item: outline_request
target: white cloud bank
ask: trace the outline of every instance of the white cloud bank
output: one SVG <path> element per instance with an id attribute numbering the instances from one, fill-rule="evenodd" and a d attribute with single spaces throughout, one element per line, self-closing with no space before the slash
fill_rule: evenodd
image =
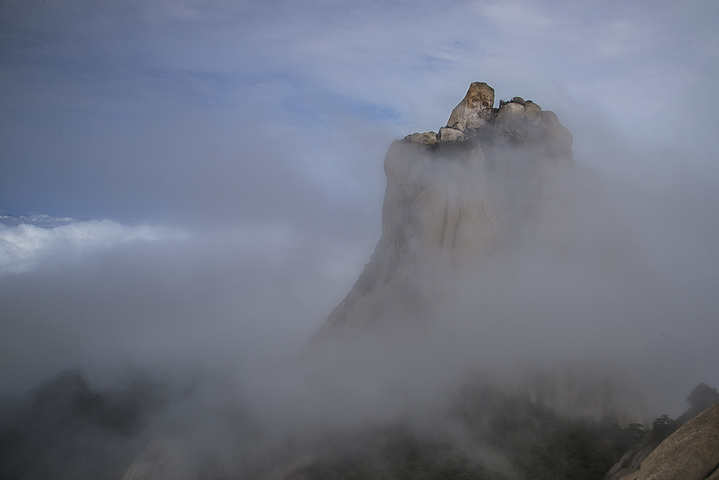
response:
<path id="1" fill-rule="evenodd" d="M 137 241 L 155 241 L 186 238 L 187 234 L 180 230 L 164 226 L 140 225 L 125 225 L 108 219 L 100 220 L 81 221 L 68 218 L 54 218 L 41 215 L 40 217 L 21 217 L 17 225 L 0 224 L 0 273 L 31 271 L 42 260 L 71 256 L 75 257 L 84 253 L 106 249 L 125 243 Z M 13 217 L 0 217 L 0 220 L 9 220 Z"/>

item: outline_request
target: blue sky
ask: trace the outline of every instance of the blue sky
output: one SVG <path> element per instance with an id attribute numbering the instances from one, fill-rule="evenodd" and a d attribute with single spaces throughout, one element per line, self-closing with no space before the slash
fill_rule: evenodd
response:
<path id="1" fill-rule="evenodd" d="M 525 96 L 557 112 L 575 134 L 578 152 L 590 149 L 592 124 L 600 123 L 620 140 L 659 149 L 715 146 L 716 121 L 709 102 L 718 70 L 717 5 L 710 1 L 670 2 L 447 2 L 440 8 L 431 2 L 330 2 L 136 1 L 108 2 L 75 0 L 5 1 L 0 4 L 2 178 L 0 188 L 0 208 L 8 214 L 41 213 L 131 221 L 180 220 L 216 215 L 239 222 L 251 221 L 261 203 L 264 217 L 295 208 L 296 203 L 277 198 L 273 185 L 301 198 L 300 208 L 325 210 L 328 195 L 361 210 L 365 195 L 374 200 L 383 178 L 376 174 L 388 142 L 409 132 L 437 129 L 472 80 L 485 80 L 496 88 L 499 97 Z M 585 160 L 601 168 L 599 158 Z"/>
<path id="2" fill-rule="evenodd" d="M 652 193 L 622 210 L 640 212 L 630 222 L 650 224 L 641 238 L 657 257 L 680 251 L 656 269 L 680 272 L 676 277 L 716 281 L 717 206 L 719 129 L 714 99 L 719 71 L 719 4 L 711 0 L 665 1 L 406 1 L 56 0 L 1 0 L 0 5 L 0 214 L 69 217 L 71 222 L 58 230 L 5 226 L 1 282 L 6 289 L 5 339 L 1 378 L 8 389 L 26 386 L 56 368 L 157 357 L 153 345 L 161 341 L 187 348 L 197 336 L 196 314 L 215 330 L 201 345 L 241 337 L 249 349 L 294 314 L 296 338 L 307 338 L 350 287 L 379 237 L 384 177 L 381 162 L 392 139 L 442 126 L 473 80 L 491 84 L 501 99 L 523 96 L 554 112 L 573 134 L 576 162 L 625 185 Z M 682 330 L 676 357 L 713 345 L 716 329 L 705 321 L 718 310 L 706 294 L 693 336 Z M 659 344 L 678 334 L 668 320 L 656 333 Z M 707 372 L 717 356 L 691 356 Z M 145 331 L 147 344 L 132 343 L 139 331 Z M 35 305 L 35 291 L 46 295 L 47 304 Z M 57 324 L 78 335 L 56 335 Z M 98 277 L 116 290 L 101 291 Z M 278 290 L 291 306 L 277 305 Z M 156 279 L 172 276 L 171 288 Z M 215 290 L 192 281 L 200 277 Z M 686 376 L 678 366 L 673 380 Z M 151 302 L 142 291 L 158 293 Z M 103 304 L 116 308 L 109 316 Z"/>

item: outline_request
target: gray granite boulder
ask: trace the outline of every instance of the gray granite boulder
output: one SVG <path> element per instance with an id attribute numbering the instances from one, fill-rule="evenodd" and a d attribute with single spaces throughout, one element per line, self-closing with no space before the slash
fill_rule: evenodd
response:
<path id="1" fill-rule="evenodd" d="M 681 427 L 655 448 L 639 466 L 639 470 L 626 476 L 620 477 L 621 480 L 707 480 L 719 478 L 719 404 L 716 404 Z"/>

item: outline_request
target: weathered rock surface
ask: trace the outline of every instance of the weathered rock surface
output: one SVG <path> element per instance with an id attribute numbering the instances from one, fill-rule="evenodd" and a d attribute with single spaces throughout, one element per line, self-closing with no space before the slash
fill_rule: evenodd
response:
<path id="1" fill-rule="evenodd" d="M 423 133 L 417 133 L 411 134 L 405 137 L 403 140 L 424 145 L 431 147 L 438 143 L 438 135 L 434 132 L 425 132 Z"/>
<path id="2" fill-rule="evenodd" d="M 695 418 L 672 434 L 650 453 L 641 464 L 638 471 L 620 478 L 627 480 L 703 480 L 719 478 L 719 404 L 716 404 Z"/>
<path id="3" fill-rule="evenodd" d="M 493 88 L 483 82 L 475 82 L 471 84 L 465 97 L 453 110 L 447 123 L 447 127 L 456 128 L 463 131 L 480 128 L 485 125 L 491 119 L 493 112 L 494 97 L 495 93 Z"/>
<path id="4" fill-rule="evenodd" d="M 451 142 L 464 141 L 464 135 L 461 129 L 450 127 L 444 127 L 439 129 L 439 136 L 440 142 L 448 143 Z"/>
<path id="5" fill-rule="evenodd" d="M 424 319 L 432 316 L 433 301 L 443 294 L 443 275 L 452 275 L 457 269 L 468 268 L 480 262 L 512 237 L 515 225 L 541 217 L 545 201 L 553 195 L 550 179 L 561 169 L 573 167 L 572 135 L 562 126 L 554 113 L 542 110 L 537 104 L 517 97 L 494 108 L 494 89 L 485 83 L 477 82 L 471 84 L 465 97 L 453 110 L 447 123 L 439 132 L 415 133 L 392 143 L 384 161 L 387 185 L 383 206 L 382 235 L 371 258 L 348 295 L 330 315 L 315 339 L 348 328 L 364 328 L 398 318 Z"/>
<path id="6" fill-rule="evenodd" d="M 676 420 L 655 425 L 651 432 L 636 446 L 627 452 L 607 473 L 604 480 L 640 480 L 661 479 L 702 480 L 719 478 L 719 395 L 716 390 L 700 383 L 686 400 L 690 403 L 690 408 Z"/>

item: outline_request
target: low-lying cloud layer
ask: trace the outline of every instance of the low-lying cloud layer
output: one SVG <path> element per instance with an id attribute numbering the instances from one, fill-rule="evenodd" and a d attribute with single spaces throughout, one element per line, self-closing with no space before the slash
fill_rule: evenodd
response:
<path id="1" fill-rule="evenodd" d="M 179 438 L 197 454 L 242 463 L 228 468 L 242 469 L 272 461 L 290 443 L 299 453 L 337 434 L 405 422 L 418 431 L 443 436 L 459 435 L 442 417 L 466 386 L 485 387 L 526 396 L 567 414 L 612 415 L 620 421 L 648 421 L 664 412 L 676 417 L 684 408 L 684 398 L 697 383 L 719 384 L 714 366 L 719 362 L 714 344 L 715 321 L 719 306 L 714 292 L 719 264 L 714 248 L 713 204 L 702 189 L 692 189 L 684 177 L 659 194 L 634 184 L 620 184 L 594 172 L 581 171 L 572 204 L 558 198 L 556 223 L 526 230 L 521 240 L 471 274 L 448 281 L 446 297 L 434 304 L 435 324 L 408 318 L 328 348 L 311 349 L 307 342 L 348 289 L 371 251 L 371 243 L 347 244 L 342 237 L 316 237 L 285 225 L 163 236 L 151 228 L 137 230 L 112 222 L 70 223 L 35 232 L 38 226 L 23 230 L 44 239 L 47 253 L 0 276 L 4 333 L 0 348 L 3 392 L 14 397 L 64 369 L 82 369 L 93 388 L 121 390 L 140 377 L 161 384 L 165 397 L 131 437 L 138 440 L 167 435 Z M 82 236 L 58 234 L 63 231 L 122 233 L 113 241 L 87 243 Z M 18 226 L 3 227 L 19 236 Z"/>
<path id="2" fill-rule="evenodd" d="M 405 419 L 428 431 L 453 392 L 470 379 L 545 400 L 566 412 L 585 402 L 592 413 L 612 404 L 632 418 L 681 413 L 688 392 L 700 381 L 716 387 L 719 256 L 716 113 L 712 102 L 718 69 L 716 6 L 703 1 L 576 4 L 515 1 L 458 1 L 436 8 L 435 2 L 200 2 L 123 2 L 104 5 L 84 0 L 0 2 L 0 224 L 0 394 L 17 399 L 44 380 L 68 369 L 82 369 L 91 390 L 112 396 L 147 377 L 164 385 L 130 435 L 142 444 L 156 435 L 181 435 L 198 448 L 253 457 L 340 430 Z M 488 81 L 504 100 L 520 94 L 555 112 L 574 136 L 575 159 L 588 178 L 581 201 L 559 206 L 562 228 L 533 232 L 505 257 L 450 286 L 453 301 L 439 307 L 438 324 L 358 340 L 334 353 L 307 355 L 307 342 L 352 285 L 381 233 L 382 157 L 392 139 L 439 127 L 472 81 Z M 72 389 L 87 393 L 75 377 L 66 377 Z"/>
<path id="3" fill-rule="evenodd" d="M 178 240 L 187 236 L 180 230 L 161 226 L 137 225 L 128 226 L 109 220 L 76 221 L 70 218 L 55 219 L 47 216 L 39 217 L 7 217 L 1 217 L 5 224 L 0 224 L 0 270 L 4 272 L 20 272 L 33 269 L 38 263 L 57 257 L 62 257 L 67 261 L 67 256 L 79 258 L 94 251 L 100 251 L 129 242 L 143 241 L 159 241 Z"/>
<path id="4" fill-rule="evenodd" d="M 135 227 L 125 227 L 112 222 L 80 222 L 48 230 L 26 226 L 27 231 L 42 230 L 43 243 L 39 246 L 26 236 L 22 242 L 27 252 L 31 245 L 45 250 L 19 259 L 8 256 L 9 267 L 1 276 L 5 333 L 3 337 L 3 390 L 15 392 L 20 385 L 26 388 L 46 376 L 66 368 L 90 368 L 128 363 L 213 361 L 216 354 L 226 348 L 247 355 L 246 349 L 262 354 L 264 341 L 277 342 L 276 348 L 296 350 L 299 332 L 306 337 L 352 278 L 359 257 L 348 261 L 345 251 L 347 245 L 317 244 L 280 225 L 261 229 L 162 237 L 163 228 L 142 227 L 140 239 L 135 238 Z M 57 233 L 57 228 L 86 233 L 94 227 L 93 235 L 69 239 Z M 93 239 L 111 233 L 120 233 L 100 246 Z"/>

